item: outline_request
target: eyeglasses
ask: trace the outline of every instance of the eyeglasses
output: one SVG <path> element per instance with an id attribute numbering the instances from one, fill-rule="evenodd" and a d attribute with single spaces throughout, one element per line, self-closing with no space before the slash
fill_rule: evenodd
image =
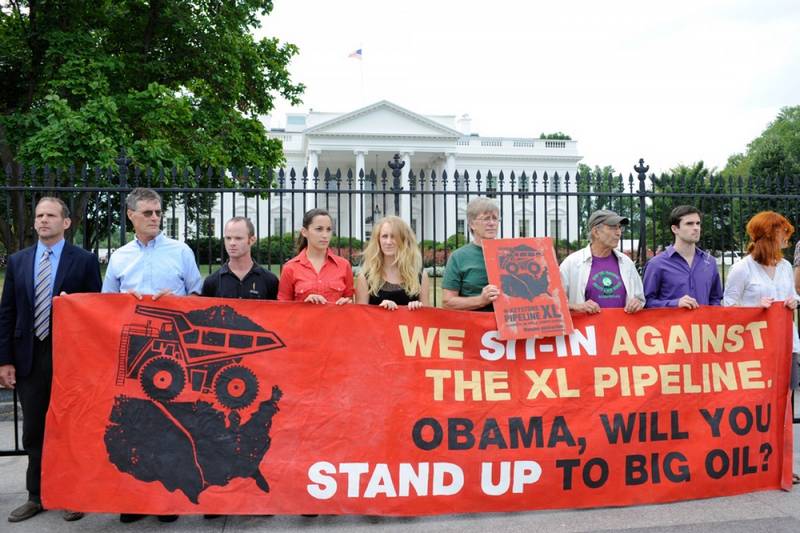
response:
<path id="1" fill-rule="evenodd" d="M 140 211 L 138 212 L 146 218 L 151 218 L 155 213 L 155 216 L 159 218 L 163 215 L 161 210 L 143 210 L 145 211 Z"/>
<path id="2" fill-rule="evenodd" d="M 497 223 L 501 221 L 501 217 L 493 215 L 491 216 L 486 216 L 476 217 L 475 221 L 478 221 L 482 223 L 488 223 L 492 222 Z"/>

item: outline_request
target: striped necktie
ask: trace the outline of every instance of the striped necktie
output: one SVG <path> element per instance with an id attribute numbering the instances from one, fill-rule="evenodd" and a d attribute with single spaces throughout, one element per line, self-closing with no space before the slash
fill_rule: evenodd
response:
<path id="1" fill-rule="evenodd" d="M 34 295 L 34 332 L 37 338 L 44 340 L 49 334 L 50 311 L 52 298 L 51 279 L 51 273 L 52 269 L 51 264 L 50 257 L 52 250 L 46 247 L 39 265 L 39 271 L 36 279 Z"/>

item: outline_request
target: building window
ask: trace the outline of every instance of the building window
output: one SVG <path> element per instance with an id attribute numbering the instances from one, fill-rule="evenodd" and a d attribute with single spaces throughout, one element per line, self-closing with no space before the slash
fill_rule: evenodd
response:
<path id="1" fill-rule="evenodd" d="M 167 218 L 165 222 L 165 231 L 168 237 L 175 239 L 179 239 L 179 218 Z"/>
<path id="2" fill-rule="evenodd" d="M 272 231 L 273 235 L 282 235 L 285 231 L 285 218 L 279 217 L 273 219 L 273 227 Z"/>
<path id="3" fill-rule="evenodd" d="M 519 220 L 518 237 L 530 237 L 530 220 Z"/>
<path id="4" fill-rule="evenodd" d="M 449 183 L 455 183 L 455 191 L 465 191 L 466 189 L 464 173 L 460 173 L 456 172 L 453 176 L 448 176 Z"/>
<path id="5" fill-rule="evenodd" d="M 529 179 L 527 175 L 524 175 L 520 177 L 518 184 L 518 189 L 521 194 L 518 196 L 523 197 L 525 193 L 529 192 Z"/>
<path id="6" fill-rule="evenodd" d="M 497 178 L 494 176 L 488 176 L 486 180 L 486 192 L 487 197 L 492 198 L 496 198 L 497 184 Z"/>
<path id="7" fill-rule="evenodd" d="M 551 185 L 551 191 L 555 192 L 559 192 L 560 190 L 560 183 L 561 179 L 558 173 L 554 173 L 552 178 Z"/>
<path id="8" fill-rule="evenodd" d="M 552 219 L 554 220 L 550 220 L 550 236 L 554 239 L 560 239 L 562 234 L 561 227 L 561 221 Z"/>
<path id="9" fill-rule="evenodd" d="M 456 233 L 460 235 L 464 235 L 465 233 L 465 220 L 463 219 L 457 219 L 456 224 Z"/>
<path id="10" fill-rule="evenodd" d="M 412 232 L 416 234 L 417 230 L 417 219 L 412 217 L 410 227 L 411 225 Z"/>

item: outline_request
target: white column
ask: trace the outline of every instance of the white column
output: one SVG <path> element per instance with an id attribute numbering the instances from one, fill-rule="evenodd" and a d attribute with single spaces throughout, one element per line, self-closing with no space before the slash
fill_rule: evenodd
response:
<path id="1" fill-rule="evenodd" d="M 401 170 L 401 188 L 406 193 L 410 190 L 409 178 L 409 174 L 411 166 L 411 156 L 414 152 L 402 152 L 402 160 L 405 164 Z M 411 195 L 409 194 L 402 194 L 400 197 L 400 211 L 399 216 L 411 226 Z"/>
<path id="2" fill-rule="evenodd" d="M 502 232 L 498 236 L 504 238 L 513 238 L 517 236 L 515 232 L 515 215 L 513 211 L 513 195 L 498 195 L 499 202 L 503 219 L 501 222 L 502 226 Z M 511 174 L 511 169 L 505 169 L 503 172 L 504 177 L 503 192 L 509 192 L 511 189 L 511 182 L 510 178 Z M 521 171 L 517 172 L 515 168 L 515 186 L 517 186 L 518 174 L 521 174 Z M 498 184 L 497 188 L 500 192 L 499 181 L 499 170 L 498 172 Z"/>
<path id="3" fill-rule="evenodd" d="M 306 185 L 306 190 L 314 192 L 305 192 L 305 211 L 316 208 L 316 193 L 314 181 L 314 171 L 318 169 L 319 151 L 309 150 L 308 155 L 307 167 L 308 175 Z"/>
<path id="4" fill-rule="evenodd" d="M 446 203 L 447 218 L 443 226 L 445 230 L 444 235 L 444 240 L 456 232 L 457 208 L 456 196 L 453 194 L 448 194 L 445 201 Z M 455 155 L 452 153 L 446 153 L 446 169 L 448 178 L 447 189 L 450 193 L 455 192 L 456 188 L 454 176 L 456 171 Z M 469 231 L 465 223 L 465 229 L 468 237 Z"/>
<path id="5" fill-rule="evenodd" d="M 352 226 L 350 230 L 350 236 L 361 239 L 361 229 L 364 222 L 362 200 L 361 196 L 362 186 L 362 180 L 359 175 L 365 171 L 365 156 L 368 151 L 356 150 L 354 153 L 356 157 L 354 180 L 353 189 L 357 192 L 353 193 L 353 203 Z"/>
<path id="6" fill-rule="evenodd" d="M 435 208 L 437 200 L 435 196 L 431 194 L 422 195 L 423 200 L 423 211 L 424 215 L 419 222 L 422 224 L 422 218 L 424 218 L 424 223 L 420 234 L 422 239 L 431 240 L 435 238 L 433 231 L 434 223 L 433 217 L 436 212 Z M 437 157 L 434 161 L 431 166 L 426 172 L 425 187 L 425 191 L 429 193 L 435 190 L 430 186 L 431 180 L 431 173 L 436 173 L 437 184 L 441 178 L 441 172 L 443 168 L 443 157 Z"/>

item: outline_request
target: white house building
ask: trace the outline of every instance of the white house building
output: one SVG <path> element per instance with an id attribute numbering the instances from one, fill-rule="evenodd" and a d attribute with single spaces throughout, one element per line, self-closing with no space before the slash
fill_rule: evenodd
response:
<path id="1" fill-rule="evenodd" d="M 467 198 L 478 195 L 477 174 L 481 175 L 480 191 L 497 191 L 496 198 L 501 205 L 502 218 L 501 237 L 546 235 L 576 238 L 576 198 L 552 195 L 505 194 L 501 191 L 530 192 L 565 190 L 563 178 L 568 172 L 573 179 L 566 187 L 574 191 L 574 177 L 580 160 L 576 141 L 529 138 L 485 137 L 472 133 L 469 117 L 422 115 L 387 101 L 380 102 L 346 113 L 309 112 L 287 114 L 286 128 L 269 130 L 269 135 L 282 141 L 286 160 L 284 194 L 271 196 L 270 201 L 227 194 L 211 216 L 217 220 L 247 211 L 255 221 L 254 213 L 259 212 L 258 230 L 261 237 L 297 230 L 306 209 L 323 206 L 333 215 L 335 229 L 339 235 L 367 239 L 374 224 L 385 214 L 397 214 L 410 223 L 420 239 L 434 239 L 440 242 L 457 232 L 466 234 L 465 213 Z M 400 179 L 401 194 L 393 195 L 391 170 L 386 165 L 396 153 L 404 163 Z M 332 176 L 340 171 L 341 180 L 325 180 L 326 168 Z M 373 171 L 377 180 L 359 179 L 362 174 L 368 178 Z M 380 179 L 383 170 L 389 174 L 386 182 Z M 292 168 L 295 172 L 294 182 L 287 177 Z M 305 167 L 308 178 L 304 185 L 302 173 Z M 535 184 L 531 178 L 535 171 L 539 180 Z M 313 176 L 316 170 L 318 177 L 315 189 Z M 446 184 L 441 183 L 444 172 L 447 176 Z M 353 179 L 348 182 L 348 171 L 352 172 Z M 503 183 L 497 182 L 502 171 Z M 465 172 L 470 182 L 464 183 Z M 453 179 L 458 172 L 458 183 Z"/>

